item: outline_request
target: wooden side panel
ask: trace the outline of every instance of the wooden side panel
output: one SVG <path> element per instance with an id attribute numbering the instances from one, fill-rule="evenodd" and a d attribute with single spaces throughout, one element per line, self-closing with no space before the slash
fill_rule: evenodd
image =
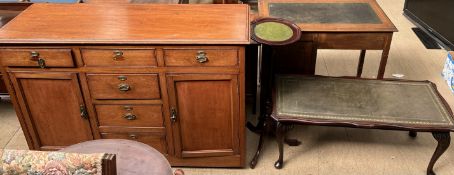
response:
<path id="1" fill-rule="evenodd" d="M 171 100 L 171 108 L 175 109 L 177 114 L 174 131 L 176 155 L 182 157 L 200 157 L 223 156 L 239 154 L 239 135 L 238 131 L 239 105 L 237 75 L 168 75 Z"/>
<path id="2" fill-rule="evenodd" d="M 263 61 L 271 62 L 266 59 L 271 59 L 275 62 L 269 65 L 275 65 L 277 70 L 276 71 L 277 73 L 286 74 L 307 74 L 312 75 L 315 73 L 316 57 L 316 47 L 313 42 L 309 42 L 301 41 L 302 42 L 297 42 L 290 45 L 282 46 L 277 46 L 272 48 L 268 47 L 264 47 L 264 52 L 268 52 L 268 54 L 264 54 Z M 274 55 L 274 57 L 270 58 L 270 55 Z M 274 50 L 275 54 L 271 54 Z M 273 51 L 270 50 L 273 49 Z"/>
<path id="3" fill-rule="evenodd" d="M 4 83 L 4 81 L 2 77 L 4 75 L 0 74 L 0 94 L 7 94 L 8 93 L 6 87 Z"/>
<path id="4" fill-rule="evenodd" d="M 42 73 L 33 72 L 29 73 L 11 73 L 12 81 L 18 97 L 21 109 L 26 119 L 29 130 L 33 131 L 33 135 L 34 143 L 37 143 L 39 148 L 44 149 L 55 149 L 93 139 L 88 119 L 84 119 L 81 115 L 80 106 L 84 104 L 76 73 Z"/>

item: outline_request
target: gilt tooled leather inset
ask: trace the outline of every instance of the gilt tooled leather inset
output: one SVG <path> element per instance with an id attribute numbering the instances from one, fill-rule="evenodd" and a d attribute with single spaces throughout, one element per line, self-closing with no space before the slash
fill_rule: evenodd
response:
<path id="1" fill-rule="evenodd" d="M 336 24 L 380 24 L 382 23 L 371 7 L 368 3 L 269 3 L 268 7 L 269 9 L 270 16 L 275 17 L 286 19 L 293 22 L 298 23 L 313 23 Z"/>

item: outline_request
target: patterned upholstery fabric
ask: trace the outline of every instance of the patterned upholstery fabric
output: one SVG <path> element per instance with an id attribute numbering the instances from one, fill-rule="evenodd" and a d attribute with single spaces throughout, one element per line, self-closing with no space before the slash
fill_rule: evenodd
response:
<path id="1" fill-rule="evenodd" d="M 3 175 L 102 175 L 102 159 L 105 153 L 89 154 L 68 153 L 60 152 L 29 151 L 27 150 L 0 150 L 0 155 L 1 159 L 0 164 L 0 174 Z"/>

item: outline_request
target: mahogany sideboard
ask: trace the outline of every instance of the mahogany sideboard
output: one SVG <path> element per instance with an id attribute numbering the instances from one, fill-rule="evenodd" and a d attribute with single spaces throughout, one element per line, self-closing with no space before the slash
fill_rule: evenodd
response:
<path id="1" fill-rule="evenodd" d="M 132 4 L 119 6 L 104 4 L 34 4 L 0 30 L 0 60 L 1 70 L 29 147 L 35 150 L 56 150 L 84 141 L 96 139 L 130 139 L 148 144 L 163 153 L 174 166 L 228 167 L 243 167 L 245 160 L 245 46 L 250 43 L 249 30 L 249 9 L 247 5 L 136 5 Z"/>

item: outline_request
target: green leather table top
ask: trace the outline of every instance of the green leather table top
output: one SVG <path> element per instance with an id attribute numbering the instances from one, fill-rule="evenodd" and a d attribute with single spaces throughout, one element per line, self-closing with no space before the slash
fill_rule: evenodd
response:
<path id="1" fill-rule="evenodd" d="M 306 120 L 328 120 L 358 122 L 367 122 L 383 124 L 395 124 L 407 126 L 424 126 L 450 128 L 454 126 L 453 119 L 433 85 L 429 82 L 393 81 L 371 80 L 364 80 L 337 78 L 330 78 L 295 76 L 277 76 L 276 81 L 276 91 L 275 118 L 283 117 Z"/>
<path id="2" fill-rule="evenodd" d="M 268 5 L 270 16 L 277 17 L 289 20 L 296 23 L 327 23 L 331 24 L 335 23 L 354 24 L 378 24 L 382 23 L 374 11 L 368 3 L 269 3 Z"/>
<path id="3" fill-rule="evenodd" d="M 273 22 L 264 22 L 266 23 L 257 24 L 254 29 L 254 34 L 259 38 L 263 40 L 272 41 L 276 42 L 277 41 L 284 41 L 290 39 L 294 34 L 293 30 L 288 26 L 281 23 Z"/>

